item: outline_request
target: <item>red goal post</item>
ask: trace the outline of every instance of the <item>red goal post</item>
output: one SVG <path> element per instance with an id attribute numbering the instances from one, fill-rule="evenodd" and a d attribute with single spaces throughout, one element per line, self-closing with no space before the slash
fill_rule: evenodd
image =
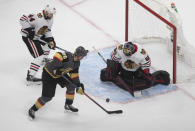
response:
<path id="1" fill-rule="evenodd" d="M 176 46 L 177 42 L 177 30 L 176 26 L 169 22 L 169 21 L 159 14 L 145 4 L 139 0 L 134 0 L 132 1 L 136 3 L 140 6 L 149 12 L 161 21 L 163 22 L 171 28 L 172 28 L 173 32 L 173 77 L 172 75 L 173 83 L 175 84 L 177 79 L 176 78 L 177 74 L 176 76 L 176 70 L 177 66 L 176 62 L 177 56 L 177 51 L 176 53 L 177 47 L 176 49 L 177 45 Z M 131 11 L 131 9 L 129 9 L 129 5 L 130 5 L 132 4 L 128 1 L 130 0 L 126 0 L 125 15 L 125 41 L 128 41 L 129 39 L 129 35 L 132 35 L 130 34 L 129 33 L 129 11 Z"/>

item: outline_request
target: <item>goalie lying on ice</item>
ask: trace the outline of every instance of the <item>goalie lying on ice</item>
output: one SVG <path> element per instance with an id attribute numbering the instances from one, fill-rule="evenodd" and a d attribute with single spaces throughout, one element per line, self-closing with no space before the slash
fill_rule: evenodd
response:
<path id="1" fill-rule="evenodd" d="M 115 48 L 113 52 L 111 54 L 111 59 L 107 59 L 107 68 L 105 68 L 101 70 L 100 79 L 103 81 L 110 81 L 114 83 L 121 88 L 122 88 L 130 92 L 133 97 L 134 95 L 134 91 L 144 90 L 158 84 L 170 85 L 170 80 L 169 73 L 165 71 L 160 70 L 155 72 L 151 74 L 150 71 L 151 61 L 149 56 L 143 48 L 139 45 L 131 42 L 128 42 L 123 45 L 122 44 Z"/>

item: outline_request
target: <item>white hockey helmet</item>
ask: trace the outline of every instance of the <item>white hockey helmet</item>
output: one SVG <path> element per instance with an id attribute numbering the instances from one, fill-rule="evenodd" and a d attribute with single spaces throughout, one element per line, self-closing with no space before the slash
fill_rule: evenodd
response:
<path id="1" fill-rule="evenodd" d="M 45 11 L 49 14 L 55 14 L 56 12 L 56 11 L 55 7 L 51 7 L 50 5 L 47 5 L 44 10 Z"/>

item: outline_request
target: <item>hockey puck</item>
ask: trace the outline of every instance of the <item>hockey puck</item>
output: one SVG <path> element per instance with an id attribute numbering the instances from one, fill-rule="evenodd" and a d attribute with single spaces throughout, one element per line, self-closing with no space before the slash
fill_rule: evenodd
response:
<path id="1" fill-rule="evenodd" d="M 111 100 L 108 98 L 106 98 L 106 102 L 109 102 Z"/>

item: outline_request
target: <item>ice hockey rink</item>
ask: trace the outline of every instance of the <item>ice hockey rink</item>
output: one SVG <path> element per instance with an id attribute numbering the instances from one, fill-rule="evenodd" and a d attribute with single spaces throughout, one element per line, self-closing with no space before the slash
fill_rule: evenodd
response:
<path id="1" fill-rule="evenodd" d="M 100 104 L 108 110 L 123 110 L 123 114 L 117 114 L 111 115 L 107 114 L 95 104 L 90 101 L 87 97 L 77 94 L 73 104 L 79 109 L 79 113 L 64 112 L 65 89 L 57 87 L 56 94 L 52 101 L 48 103 L 36 113 L 36 120 L 30 121 L 27 116 L 28 110 L 41 94 L 41 86 L 26 86 L 25 80 L 28 67 L 32 59 L 26 47 L 21 38 L 19 19 L 21 15 L 38 12 L 42 10 L 47 4 L 54 5 L 57 11 L 54 20 L 52 31 L 56 42 L 58 46 L 70 51 L 74 51 L 77 46 L 81 45 L 92 51 L 89 53 L 94 53 L 93 46 L 100 50 L 114 46 L 125 41 L 124 27 L 125 19 L 125 0 L 27 0 L 0 0 L 0 23 L 1 49 L 0 54 L 1 58 L 0 63 L 0 79 L 1 83 L 0 100 L 0 131 L 11 131 L 15 130 L 26 131 L 102 131 L 132 131 L 195 131 L 195 80 L 177 84 L 177 89 L 173 91 L 154 96 L 123 103 L 112 102 L 106 103 L 104 99 L 90 95 Z M 195 2 L 192 0 L 185 1 L 179 0 L 174 0 L 183 21 L 183 27 L 185 36 L 189 43 L 195 46 L 194 42 L 195 40 L 194 34 L 195 24 L 194 8 Z M 151 45 L 145 47 L 151 55 L 153 69 L 164 69 L 171 70 L 168 52 L 165 52 L 160 55 L 156 49 L 163 48 L 161 45 Z M 95 63 L 99 61 L 94 58 L 94 63 L 98 69 L 102 63 Z M 86 90 L 90 85 L 85 85 Z M 51 54 L 56 51 L 52 51 Z"/>

